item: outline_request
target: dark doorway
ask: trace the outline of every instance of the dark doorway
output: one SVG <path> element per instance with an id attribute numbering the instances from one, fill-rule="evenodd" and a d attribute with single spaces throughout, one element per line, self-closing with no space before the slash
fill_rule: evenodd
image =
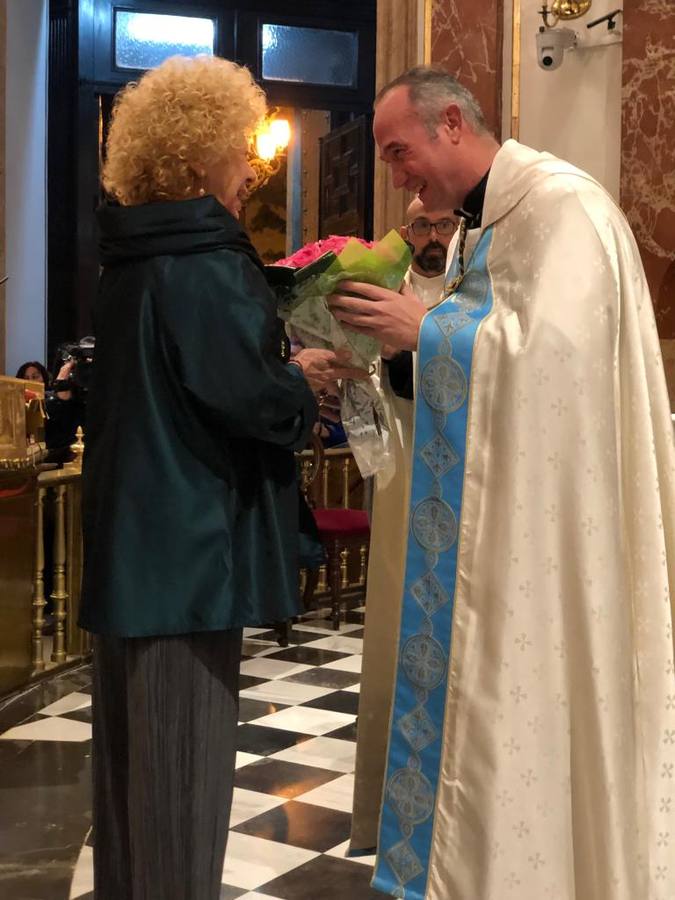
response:
<path id="1" fill-rule="evenodd" d="M 101 199 L 99 176 L 106 129 L 116 91 L 166 56 L 195 49 L 227 57 L 247 66 L 266 91 L 270 105 L 328 112 L 332 130 L 365 116 L 362 182 L 365 200 L 362 216 L 363 237 L 372 237 L 372 144 L 370 120 L 375 80 L 376 0 L 316 0 L 311 4 L 291 4 L 277 0 L 254 0 L 250 3 L 221 0 L 184 0 L 180 2 L 145 0 L 50 0 L 49 129 L 48 341 L 50 358 L 57 345 L 91 332 L 90 310 L 99 275 L 95 211 Z M 183 27 L 159 40 L 157 25 L 170 24 L 168 17 L 183 17 Z M 153 36 L 144 42 L 145 33 Z"/>

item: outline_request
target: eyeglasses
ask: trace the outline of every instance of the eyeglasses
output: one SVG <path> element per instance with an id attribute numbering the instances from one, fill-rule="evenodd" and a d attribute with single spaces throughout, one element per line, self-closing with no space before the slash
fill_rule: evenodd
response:
<path id="1" fill-rule="evenodd" d="M 433 227 L 438 235 L 445 236 L 453 234 L 457 225 L 454 220 L 447 218 L 442 219 L 437 222 L 431 222 L 427 219 L 421 218 L 414 221 L 408 226 L 413 233 L 419 237 L 429 236 Z"/>

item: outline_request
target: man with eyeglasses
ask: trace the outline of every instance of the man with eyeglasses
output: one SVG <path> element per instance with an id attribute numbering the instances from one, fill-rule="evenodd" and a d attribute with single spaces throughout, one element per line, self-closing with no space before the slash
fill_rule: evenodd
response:
<path id="1" fill-rule="evenodd" d="M 446 71 L 421 66 L 394 80 L 375 99 L 374 135 L 396 186 L 417 191 L 429 214 L 449 206 L 461 209 L 461 221 L 442 301 L 429 312 L 413 297 L 350 281 L 329 302 L 341 322 L 398 348 L 416 351 L 415 424 L 406 569 L 379 824 L 373 835 L 353 836 L 352 851 L 377 847 L 374 888 L 405 900 L 662 900 L 675 897 L 675 643 L 675 454 L 669 404 L 652 302 L 635 240 L 620 210 L 598 181 L 568 163 L 510 140 L 501 145 L 490 132 L 475 98 Z M 362 688 L 373 675 L 364 662 Z"/>
<path id="2" fill-rule="evenodd" d="M 407 208 L 407 224 L 401 227 L 401 236 L 412 246 L 413 260 L 410 270 L 410 285 L 420 298 L 424 300 L 423 294 L 436 293 L 436 286 L 440 284 L 440 288 L 434 302 L 439 301 L 444 283 L 438 279 L 445 274 L 448 246 L 457 226 L 456 216 L 452 210 L 441 211 L 428 215 L 420 198 L 415 198 Z M 424 303 L 430 308 L 432 303 Z"/>

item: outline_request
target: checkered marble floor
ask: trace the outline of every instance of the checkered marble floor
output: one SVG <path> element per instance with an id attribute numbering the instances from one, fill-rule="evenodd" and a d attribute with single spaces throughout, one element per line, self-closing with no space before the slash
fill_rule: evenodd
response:
<path id="1" fill-rule="evenodd" d="M 290 646 L 281 649 L 273 632 L 263 629 L 245 629 L 240 680 L 240 714 L 234 797 L 226 859 L 222 879 L 221 899 L 333 900 L 383 897 L 369 887 L 374 858 L 346 859 L 350 828 L 364 609 L 349 610 L 339 632 L 334 632 L 323 610 L 305 617 L 292 629 Z M 0 733 L 0 748 L 10 742 L 62 742 L 83 744 L 91 739 L 91 696 L 84 689 L 66 694 L 17 726 Z M 69 888 L 62 900 L 92 898 L 92 850 L 87 837 L 79 853 Z M 56 900 L 58 894 L 31 895 L 31 900 Z"/>

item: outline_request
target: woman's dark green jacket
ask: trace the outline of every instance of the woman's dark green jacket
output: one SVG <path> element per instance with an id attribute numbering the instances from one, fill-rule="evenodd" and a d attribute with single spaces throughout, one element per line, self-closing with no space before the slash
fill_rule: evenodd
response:
<path id="1" fill-rule="evenodd" d="M 211 196 L 199 199 L 128 207 L 103 207 L 99 213 L 103 270 L 95 310 L 96 356 L 88 403 L 83 485 L 84 571 L 81 625 L 92 632 L 130 637 L 225 629 L 283 619 L 298 614 L 298 499 L 293 451 L 304 448 L 317 414 L 316 402 L 300 370 L 280 361 L 275 299 L 265 280 L 260 261 L 235 218 Z"/>

